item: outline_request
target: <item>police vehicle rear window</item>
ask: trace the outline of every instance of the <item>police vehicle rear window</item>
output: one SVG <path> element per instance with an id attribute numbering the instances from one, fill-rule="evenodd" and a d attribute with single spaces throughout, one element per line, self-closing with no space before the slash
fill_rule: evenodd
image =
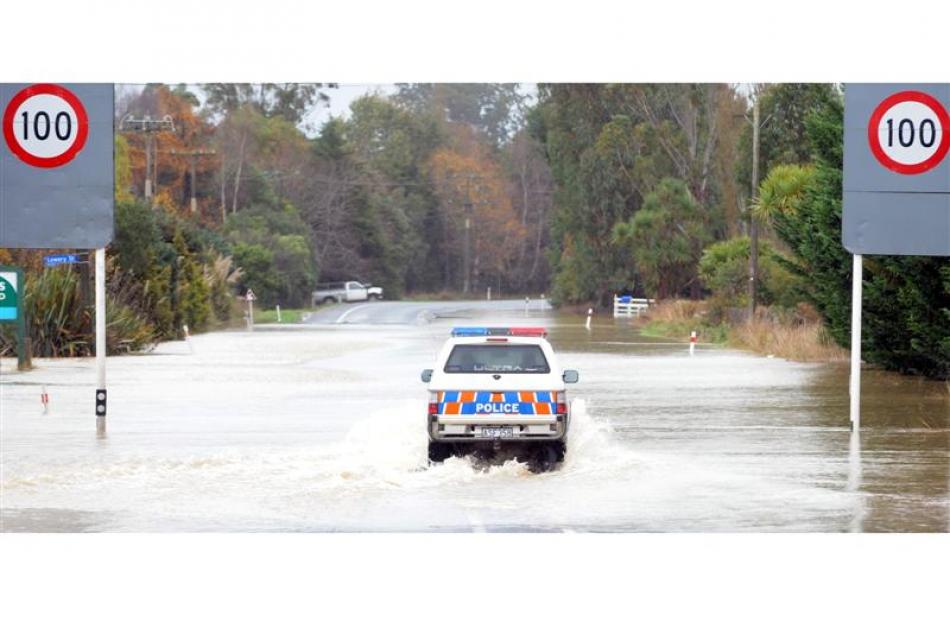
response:
<path id="1" fill-rule="evenodd" d="M 541 347 L 537 345 L 481 345 L 468 344 L 454 346 L 443 370 L 448 373 L 549 373 L 550 369 Z"/>

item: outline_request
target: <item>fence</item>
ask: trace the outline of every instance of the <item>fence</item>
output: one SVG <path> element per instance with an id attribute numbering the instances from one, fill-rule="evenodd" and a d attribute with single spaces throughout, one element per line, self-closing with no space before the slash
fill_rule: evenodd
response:
<path id="1" fill-rule="evenodd" d="M 613 309 L 613 316 L 618 317 L 623 316 L 628 317 L 639 316 L 647 311 L 650 305 L 655 303 L 655 299 L 635 298 L 626 295 L 624 296 L 614 296 Z"/>

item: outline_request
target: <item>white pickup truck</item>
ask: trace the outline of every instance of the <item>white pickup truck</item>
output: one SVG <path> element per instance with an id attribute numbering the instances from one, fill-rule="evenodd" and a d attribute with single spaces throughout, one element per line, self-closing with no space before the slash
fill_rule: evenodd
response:
<path id="1" fill-rule="evenodd" d="M 355 302 L 371 300 L 382 300 L 384 290 L 380 287 L 375 287 L 370 284 L 363 284 L 357 281 L 347 281 L 345 282 L 335 282 L 319 283 L 312 294 L 312 305 L 316 306 L 325 303 Z"/>

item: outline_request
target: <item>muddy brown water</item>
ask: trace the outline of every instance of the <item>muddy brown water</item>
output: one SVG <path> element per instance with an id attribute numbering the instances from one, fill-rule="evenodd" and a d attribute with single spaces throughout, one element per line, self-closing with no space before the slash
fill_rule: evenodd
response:
<path id="1" fill-rule="evenodd" d="M 107 438 L 95 438 L 91 409 L 94 373 L 89 360 L 40 360 L 36 371 L 20 375 L 6 358 L 0 383 L 0 529 L 8 531 L 733 531 L 947 531 L 950 527 L 950 401 L 946 384 L 864 370 L 862 429 L 858 435 L 848 431 L 847 364 L 795 363 L 702 344 L 691 358 L 686 344 L 642 336 L 627 320 L 598 317 L 588 332 L 581 318 L 532 309 L 526 314 L 512 304 L 417 316 L 416 307 L 394 306 L 401 320 L 387 321 L 385 307 L 371 307 L 380 323 L 260 327 L 254 332 L 218 332 L 160 346 L 155 354 L 109 359 L 110 409 Z M 572 387 L 573 417 L 565 464 L 556 472 L 533 474 L 515 460 L 486 468 L 456 457 L 437 467 L 426 467 L 424 427 L 425 385 L 418 381 L 419 370 L 430 366 L 451 325 L 476 323 L 546 326 L 564 367 L 579 369 L 582 382 Z M 44 415 L 38 398 L 44 384 L 50 395 L 50 412 Z"/>

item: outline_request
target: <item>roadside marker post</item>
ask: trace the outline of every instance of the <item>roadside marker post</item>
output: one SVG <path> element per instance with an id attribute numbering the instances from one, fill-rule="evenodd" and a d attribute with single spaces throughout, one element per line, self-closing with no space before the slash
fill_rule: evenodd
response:
<path id="1" fill-rule="evenodd" d="M 191 339 L 189 329 L 187 324 L 183 324 L 184 339 L 189 347 L 189 351 L 193 356 L 194 352 L 194 348 Z"/>
<path id="2" fill-rule="evenodd" d="M 282 321 L 280 305 L 278 304 L 276 307 L 277 322 L 282 324 Z"/>
<path id="3" fill-rule="evenodd" d="M 697 331 L 691 331 L 690 337 L 689 352 L 689 356 L 693 356 L 695 351 L 695 347 L 697 342 Z"/>
<path id="4" fill-rule="evenodd" d="M 845 84 L 842 244 L 853 255 L 852 278 L 851 349 L 849 387 L 849 416 L 851 431 L 857 435 L 861 422 L 861 360 L 863 255 L 950 256 L 950 162 L 947 157 L 950 146 L 950 84 Z"/>
<path id="5" fill-rule="evenodd" d="M 248 289 L 245 296 L 245 300 L 248 306 L 247 311 L 247 331 L 253 331 L 254 327 L 253 308 L 253 303 L 256 299 L 256 297 L 252 290 L 253 289 Z"/>
<path id="6" fill-rule="evenodd" d="M 589 330 L 591 329 L 591 322 L 592 320 L 593 308 L 591 307 L 588 308 L 586 323 L 586 329 Z"/>

